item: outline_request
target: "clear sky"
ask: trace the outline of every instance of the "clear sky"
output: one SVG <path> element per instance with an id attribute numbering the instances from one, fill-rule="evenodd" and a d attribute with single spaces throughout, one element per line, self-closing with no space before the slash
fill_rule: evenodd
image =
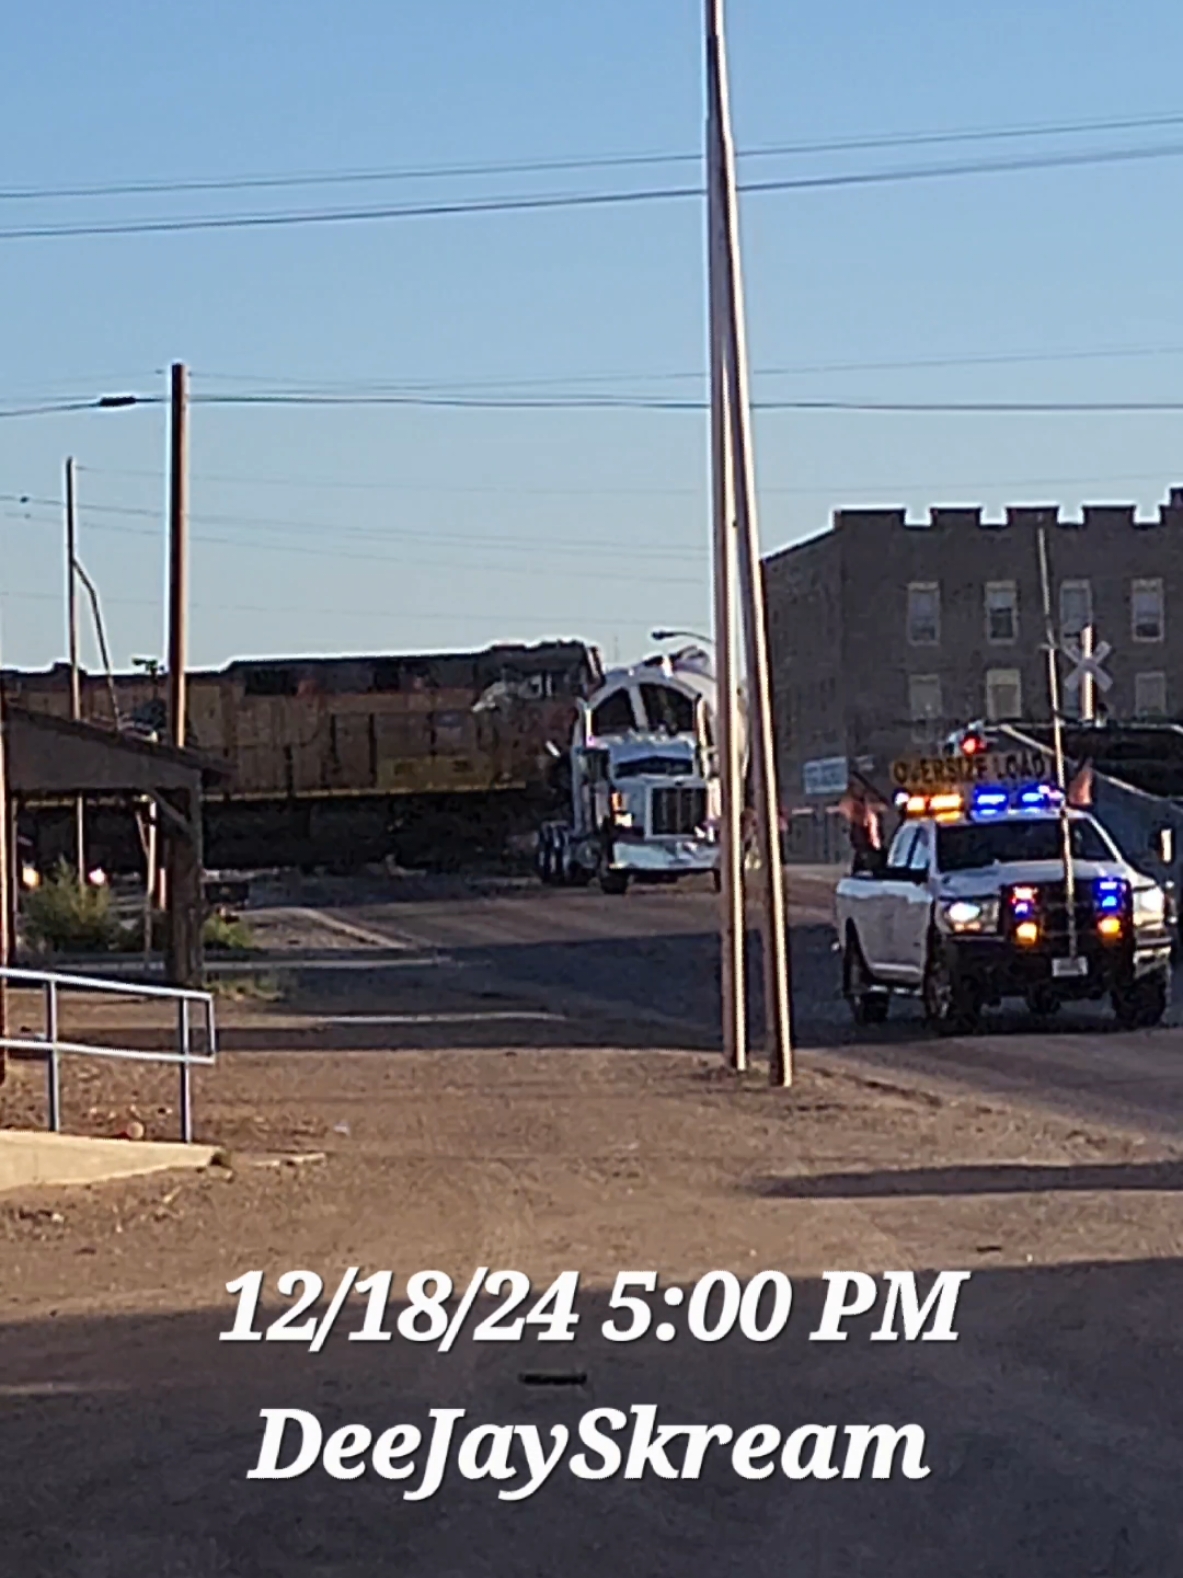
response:
<path id="1" fill-rule="evenodd" d="M 696 0 L 433 0 L 430 5 L 209 0 L 201 6 L 62 0 L 6 12 L 0 196 L 0 409 L 122 392 L 163 394 L 170 360 L 191 365 L 194 395 L 370 390 L 473 399 L 704 396 L 702 205 L 694 198 L 631 205 L 156 234 L 12 238 L 10 230 L 144 218 L 377 207 L 506 196 L 696 185 L 695 163 L 449 175 L 441 167 L 695 153 L 702 141 L 701 12 Z M 1183 111 L 1176 82 L 1183 45 L 1183 8 L 1166 0 L 929 0 L 730 0 L 729 21 L 736 136 L 741 149 L 1179 116 L 1179 122 L 978 141 L 836 149 L 744 159 L 740 178 L 760 180 L 1135 149 L 1167 152 L 1127 161 L 747 195 L 742 212 L 756 396 L 764 400 L 978 401 L 1171 400 L 1183 393 Z M 195 405 L 192 418 L 193 663 L 246 655 L 457 648 L 500 640 L 579 635 L 626 659 L 658 624 L 702 629 L 709 616 L 706 421 L 699 410 Z M 1182 414 L 923 414 L 777 411 L 756 422 L 764 549 L 814 534 L 842 504 L 1138 501 L 1148 511 L 1183 474 Z M 61 475 L 67 453 L 79 461 L 82 560 L 100 585 L 116 662 L 162 651 L 165 412 L 155 408 L 0 419 L 0 605 L 4 662 L 45 665 L 64 655 Z M 385 178 L 308 185 L 63 196 L 60 189 L 365 172 Z"/>

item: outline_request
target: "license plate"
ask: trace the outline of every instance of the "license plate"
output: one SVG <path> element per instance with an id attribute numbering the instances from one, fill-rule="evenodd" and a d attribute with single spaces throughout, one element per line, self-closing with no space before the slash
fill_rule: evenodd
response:
<path id="1" fill-rule="evenodd" d="M 1088 976 L 1088 961 L 1086 957 L 1079 957 L 1073 958 L 1057 958 L 1052 961 L 1052 976 L 1059 978 Z"/>

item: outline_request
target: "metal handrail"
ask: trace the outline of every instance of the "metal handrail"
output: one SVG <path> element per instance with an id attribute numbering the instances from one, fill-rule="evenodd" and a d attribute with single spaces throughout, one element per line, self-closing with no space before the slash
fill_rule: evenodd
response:
<path id="1" fill-rule="evenodd" d="M 176 1064 L 180 1069 L 180 1117 L 183 1142 L 192 1142 L 192 1066 L 211 1066 L 216 1062 L 217 1042 L 213 994 L 189 988 L 150 985 L 0 966 L 0 983 L 39 987 L 45 994 L 45 1033 L 39 1037 L 0 1036 L 0 1050 L 48 1052 L 48 1124 L 51 1132 L 60 1133 L 61 1119 L 59 1058 L 63 1054 Z M 60 1034 L 59 994 L 63 991 L 95 992 L 118 996 L 170 1000 L 177 1005 L 177 1051 L 148 1051 L 63 1040 Z M 197 1002 L 204 1007 L 206 1052 L 195 1052 L 192 1047 L 191 1006 Z"/>

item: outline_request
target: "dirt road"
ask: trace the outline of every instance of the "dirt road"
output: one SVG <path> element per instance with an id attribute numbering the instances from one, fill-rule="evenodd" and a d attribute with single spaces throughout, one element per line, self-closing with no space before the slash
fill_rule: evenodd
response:
<path id="1" fill-rule="evenodd" d="M 1183 1378 L 1175 1312 L 1183 1289 L 1183 1152 L 1166 1141 L 1072 1121 L 912 1075 L 899 1078 L 811 1064 L 790 1094 L 719 1077 L 716 1061 L 693 1052 L 578 1049 L 551 1023 L 532 1028 L 544 1045 L 448 1050 L 445 1025 L 339 1027 L 343 1048 L 323 1051 L 308 998 L 285 1033 L 282 1004 L 228 1011 L 228 1036 L 258 1038 L 198 1081 L 198 1129 L 230 1148 L 233 1164 L 199 1175 L 0 1200 L 0 1550 L 18 1578 L 368 1578 L 375 1574 L 766 1574 L 1077 1578 L 1086 1573 L 1169 1574 L 1177 1565 Z M 712 1457 L 698 1482 L 554 1477 L 525 1502 L 501 1503 L 495 1483 L 450 1475 L 434 1498 L 407 1503 L 397 1482 L 332 1480 L 318 1469 L 291 1483 L 248 1482 L 260 1448 L 262 1408 L 305 1408 L 325 1426 L 427 1424 L 429 1408 L 465 1408 L 468 1423 L 571 1425 L 588 1410 L 654 1403 L 668 1422 L 793 1426 L 919 1423 L 927 1433 L 928 1479 L 747 1482 Z M 299 1344 L 218 1342 L 233 1313 L 224 1283 L 255 1267 L 267 1272 L 266 1319 L 279 1312 L 274 1277 L 303 1266 L 323 1273 L 330 1291 L 346 1266 L 394 1271 L 393 1325 L 413 1271 L 440 1267 L 463 1289 L 476 1265 L 523 1270 L 539 1290 L 565 1268 L 581 1271 L 580 1327 L 572 1345 L 459 1341 L 447 1356 L 413 1342 L 350 1343 L 363 1311 L 356 1295 L 320 1355 Z M 786 1271 L 797 1293 L 788 1330 L 770 1343 L 694 1341 L 679 1311 L 674 1340 L 608 1344 L 598 1333 L 617 1271 L 651 1268 L 682 1289 L 711 1269 Z M 969 1269 L 955 1344 L 870 1342 L 867 1322 L 844 1344 L 813 1344 L 825 1269 Z M 74 1115 L 100 1128 L 131 1110 L 128 1070 L 73 1091 Z M 3 1094 L 4 1122 L 36 1111 L 41 1069 L 20 1064 Z M 170 1089 L 134 1091 L 141 1111 L 167 1125 Z M 436 1050 L 405 1050 L 404 1036 L 434 1035 Z M 339 985 L 318 1006 L 332 1018 L 347 988 Z"/>

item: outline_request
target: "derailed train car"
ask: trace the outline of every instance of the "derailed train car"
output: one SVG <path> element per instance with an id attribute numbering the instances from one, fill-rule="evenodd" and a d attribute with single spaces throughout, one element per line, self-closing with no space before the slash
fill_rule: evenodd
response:
<path id="1" fill-rule="evenodd" d="M 191 673 L 188 688 L 188 744 L 228 764 L 226 787 L 205 805 L 206 864 L 212 868 L 351 867 L 391 857 L 406 865 L 453 866 L 502 851 L 512 833 L 533 827 L 550 793 L 551 742 L 568 739 L 579 700 L 594 691 L 604 672 L 598 650 L 577 640 L 497 646 L 470 653 L 236 661 L 220 671 Z M 149 733 L 165 730 L 165 679 L 146 675 L 87 676 L 83 684 L 83 715 L 97 723 Z M 44 673 L 5 672 L 5 696 L 27 708 L 66 714 L 69 706 L 69 669 L 61 664 Z M 104 846 L 109 869 L 139 863 L 134 826 L 125 810 L 91 807 L 91 838 Z M 29 806 L 21 817 L 42 865 L 68 851 L 73 815 L 68 807 Z"/>

